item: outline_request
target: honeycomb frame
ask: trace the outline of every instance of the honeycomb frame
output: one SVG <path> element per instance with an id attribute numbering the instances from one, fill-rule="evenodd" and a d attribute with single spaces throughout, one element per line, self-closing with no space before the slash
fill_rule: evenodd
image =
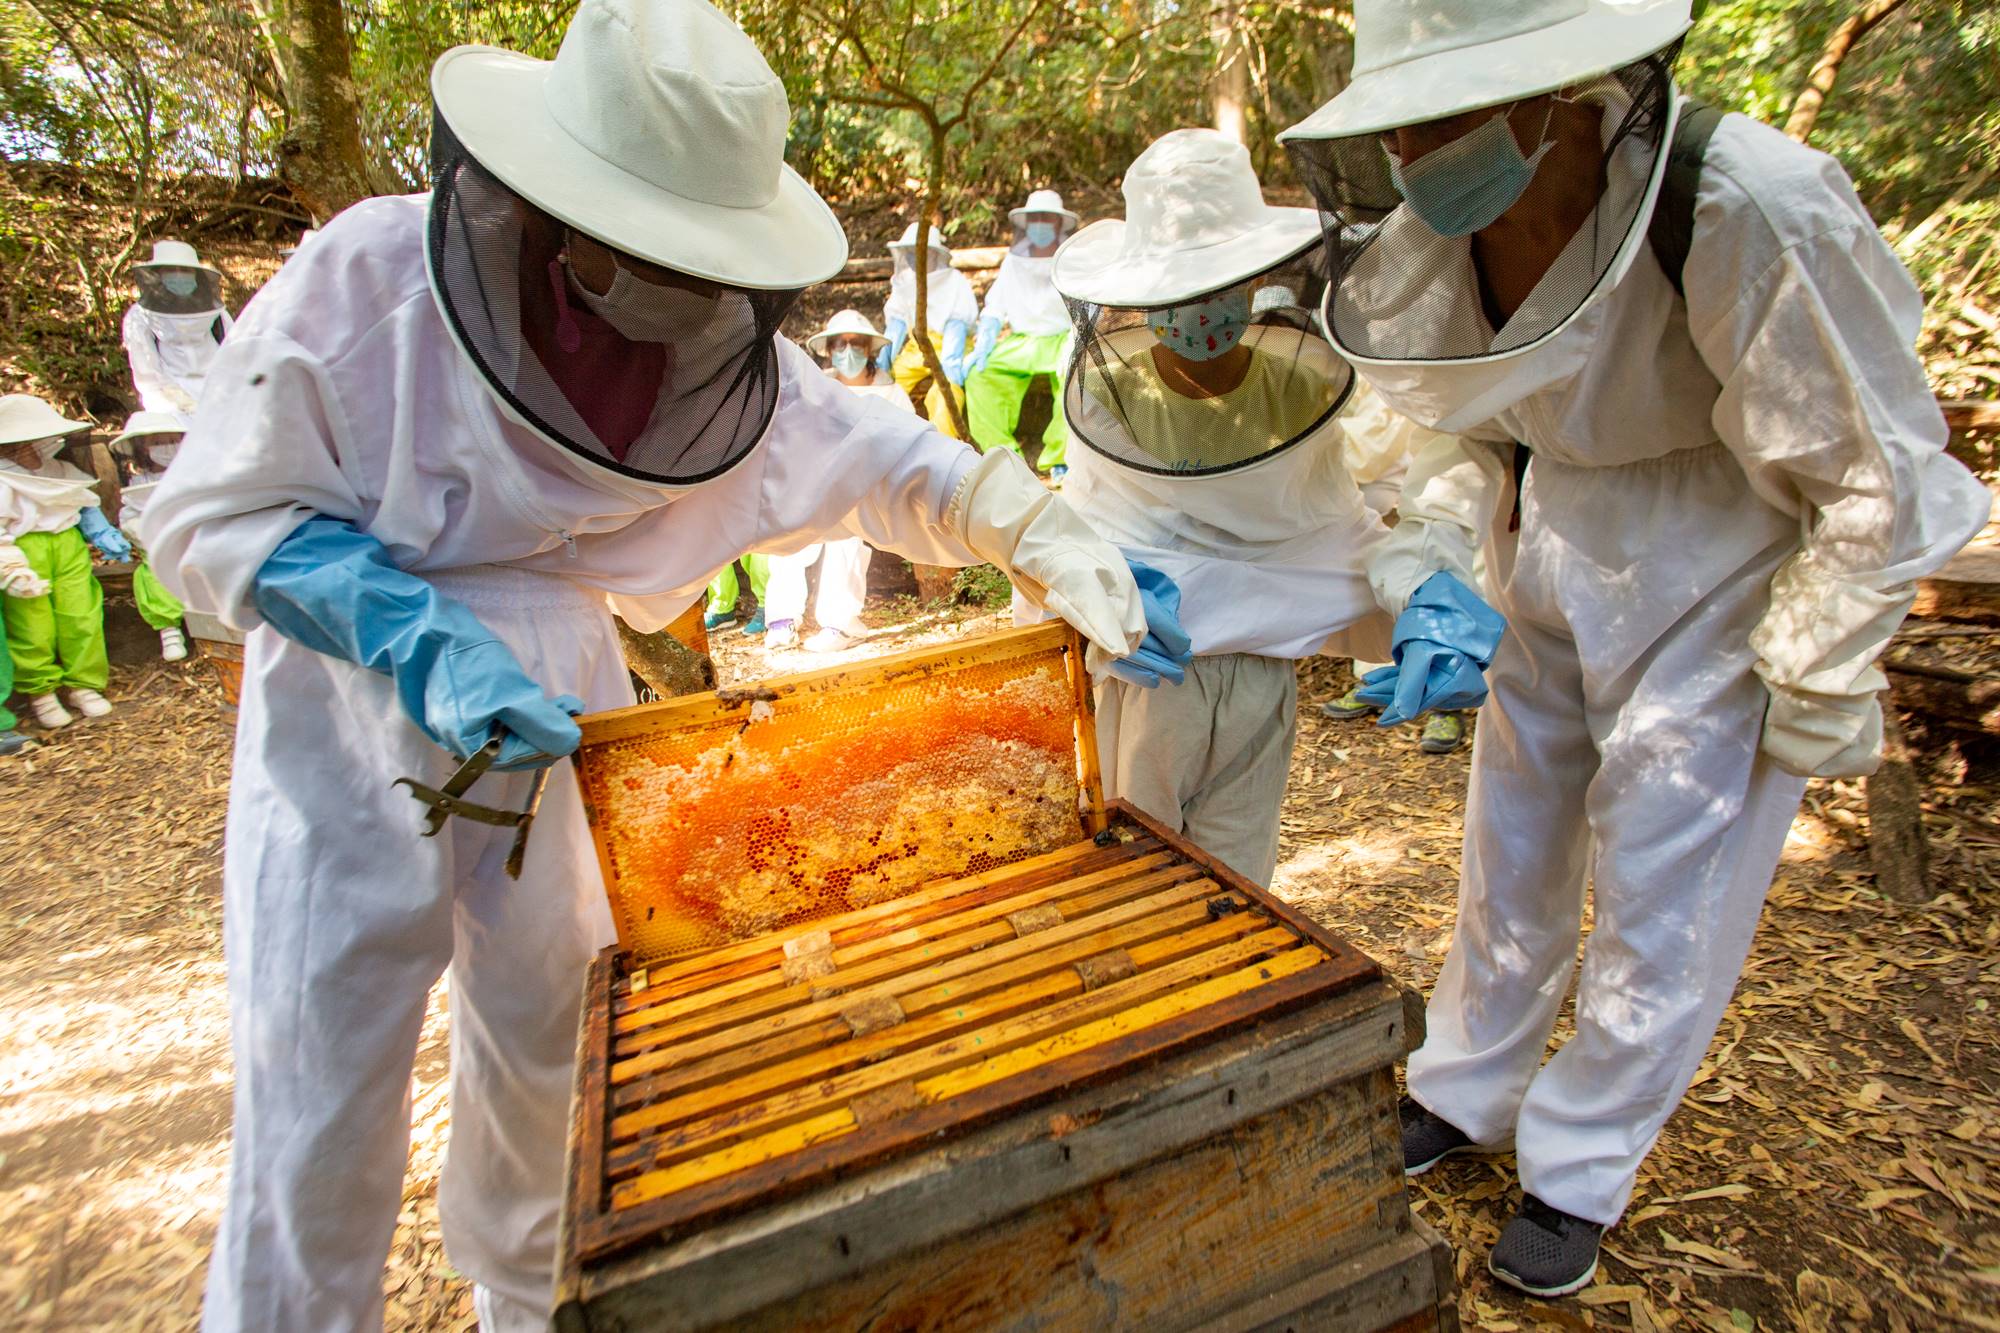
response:
<path id="1" fill-rule="evenodd" d="M 1054 622 L 730 689 L 586 716 L 575 762 L 620 946 L 635 965 L 675 958 L 895 898 L 923 886 L 1023 860 L 1101 832 L 1107 827 L 1083 642 L 1068 625 Z"/>

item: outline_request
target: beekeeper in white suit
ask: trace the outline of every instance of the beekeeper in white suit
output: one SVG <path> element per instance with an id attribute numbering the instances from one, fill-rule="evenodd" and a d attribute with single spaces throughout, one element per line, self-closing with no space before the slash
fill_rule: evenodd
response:
<path id="1" fill-rule="evenodd" d="M 1878 761 L 1882 675 L 1873 663 L 1912 601 L 1913 586 L 1982 526 L 1989 503 L 1982 486 L 1943 452 L 1945 428 L 1915 354 L 1922 301 L 1835 162 L 1744 116 L 1689 115 L 1670 70 L 1690 17 L 1687 0 L 1608 5 L 1595 0 L 1358 0 L 1353 83 L 1284 138 L 1323 209 L 1338 256 L 1324 315 L 1332 340 L 1391 405 L 1426 425 L 1472 438 L 1472 454 L 1429 453 L 1413 466 L 1377 584 L 1392 607 L 1436 569 L 1469 570 L 1469 553 L 1436 514 L 1478 515 L 1492 531 L 1490 589 L 1507 622 L 1475 743 L 1458 925 L 1407 1080 L 1405 1169 L 1419 1171 L 1453 1150 L 1515 1148 L 1525 1200 L 1488 1259 L 1501 1279 L 1539 1295 L 1573 1292 L 1594 1272 L 1600 1233 L 1624 1211 L 1637 1169 L 1700 1063 L 1739 974 L 1807 775 L 1862 775 Z M 1576 1034 L 1544 1067 L 1541 1060 L 1574 966 L 1586 882 L 1596 909 L 1576 998 Z"/>
<path id="2" fill-rule="evenodd" d="M 1366 569 L 1387 534 L 1345 468 L 1341 414 L 1353 373 L 1314 331 L 1301 294 L 1315 294 L 1325 269 L 1320 225 L 1312 209 L 1268 206 L 1244 146 L 1210 129 L 1181 129 L 1155 140 L 1123 177 L 1126 218 L 1092 223 L 1056 252 L 1052 280 L 1075 318 L 1075 348 L 1060 404 L 1073 442 L 1064 494 L 1080 514 L 1142 568 L 1166 574 L 1179 589 L 1179 612 L 1194 654 L 1182 680 L 1146 688 L 1123 666 L 1096 677 L 1098 744 L 1107 794 L 1129 800 L 1256 882 L 1268 884 L 1276 864 L 1280 809 L 1296 734 L 1296 660 L 1321 652 L 1387 656 L 1390 625 L 1370 587 Z"/>
<path id="3" fill-rule="evenodd" d="M 221 301 L 220 272 L 203 261 L 193 246 L 175 239 L 155 242 L 151 258 L 132 267 L 138 299 L 125 313 L 121 336 L 135 388 L 144 411 L 175 413 L 185 425 L 192 417 L 208 371 L 233 323 Z"/>
<path id="4" fill-rule="evenodd" d="M 139 525 L 164 582 L 248 634 L 225 855 L 225 925 L 237 1084 L 231 1177 L 203 1312 L 210 1329 L 348 1329 L 380 1325 L 382 1272 L 405 1173 L 411 1071 L 428 988 L 448 966 L 452 979 L 452 1138 L 439 1195 L 446 1245 L 486 1328 L 543 1327 L 549 1306 L 579 979 L 612 930 L 569 764 L 554 764 L 518 882 L 502 873 L 512 832 L 451 819 L 434 840 L 417 837 L 425 808 L 391 783 L 404 776 L 435 786 L 490 739 L 500 760 L 466 795 L 483 806 L 519 809 L 531 775 L 578 743 L 572 712 L 632 701 L 606 599 L 641 630 L 663 627 L 737 551 L 800 547 L 838 528 L 936 564 L 993 560 L 1113 656 L 1142 644 L 1145 616 L 1128 567 L 1007 454 L 982 459 L 914 419 L 838 387 L 776 329 L 802 287 L 839 271 L 846 242 L 828 207 L 782 161 L 788 110 L 782 86 L 737 27 L 699 0 L 584 0 L 552 64 L 481 46 L 449 50 L 434 66 L 433 194 L 367 201 L 342 213 L 258 294 L 212 372 L 199 418 Z"/>

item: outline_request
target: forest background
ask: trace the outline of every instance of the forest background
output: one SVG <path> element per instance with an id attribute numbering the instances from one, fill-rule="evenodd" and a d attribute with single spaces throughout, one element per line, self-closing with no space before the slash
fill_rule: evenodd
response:
<path id="1" fill-rule="evenodd" d="M 545 57 L 555 54 L 574 4 L 520 0 L 0 0 L 0 381 L 110 422 L 132 406 L 116 324 L 128 299 L 127 270 L 156 237 L 175 235 L 223 257 L 237 309 L 303 228 L 363 196 L 424 189 L 430 118 L 426 79 L 434 57 L 456 43 L 483 42 Z M 743 25 L 787 84 L 794 114 L 788 157 L 847 220 L 859 256 L 930 206 L 954 246 L 1003 241 L 1006 209 L 1034 186 L 1061 188 L 1087 217 L 1120 211 L 1117 186 L 1126 164 L 1156 135 L 1186 124 L 1212 124 L 1243 139 L 1272 195 L 1305 203 L 1275 135 L 1344 87 L 1353 56 L 1351 0 L 1257 3 L 1240 0 L 749 0 L 721 5 Z M 1989 0 L 1738 0 L 1705 5 L 1678 66 L 1688 93 L 1768 121 L 1838 157 L 1929 298 L 1922 348 L 1941 398 L 2000 399 L 2000 7 Z"/>

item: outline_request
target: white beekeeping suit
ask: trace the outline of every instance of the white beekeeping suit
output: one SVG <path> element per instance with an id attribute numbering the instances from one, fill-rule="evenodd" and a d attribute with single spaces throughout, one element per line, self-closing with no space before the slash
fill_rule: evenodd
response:
<path id="1" fill-rule="evenodd" d="M 143 411 L 176 413 L 185 424 L 193 415 L 208 370 L 233 322 L 221 303 L 219 271 L 201 261 L 193 247 L 177 240 L 156 241 L 151 259 L 133 267 L 139 300 L 127 311 L 122 324 L 122 340 Z"/>
<path id="2" fill-rule="evenodd" d="M 1985 521 L 1988 495 L 1943 449 L 1945 430 L 1913 348 L 1922 302 L 1836 163 L 1741 115 L 1716 123 L 1686 213 L 1693 221 L 1678 293 L 1648 224 L 1672 203 L 1667 150 L 1685 106 L 1670 76 L 1671 55 L 1689 20 L 1686 3 L 1417 6 L 1383 0 L 1357 7 L 1357 74 L 1350 88 L 1286 136 L 1341 248 L 1324 313 L 1330 336 L 1390 405 L 1429 426 L 1466 435 L 1471 449 L 1416 460 L 1376 585 L 1392 608 L 1437 569 L 1465 569 L 1467 553 L 1431 519 L 1475 516 L 1493 532 L 1490 589 L 1507 622 L 1474 752 L 1458 927 L 1408 1079 L 1416 1105 L 1482 1145 L 1514 1144 L 1529 1202 L 1493 1252 L 1493 1271 L 1530 1291 L 1573 1291 L 1600 1229 L 1623 1212 L 1638 1168 L 1701 1060 L 1740 970 L 1806 776 L 1866 773 L 1879 747 L 1878 655 L 1910 603 L 1916 578 L 1936 568 Z M 1595 921 L 1577 990 L 1576 1035 L 1543 1067 L 1542 1054 L 1572 973 L 1586 881 L 1594 891 Z M 1559 207 L 1570 207 L 1567 244 L 1536 271 L 1495 268 Z M 1509 306 L 1480 285 L 1478 264 L 1512 282 Z M 1557 1252 L 1577 1255 L 1574 1272 L 1532 1274 Z"/>
<path id="3" fill-rule="evenodd" d="M 801 289 L 841 268 L 846 241 L 826 204 L 781 161 L 787 110 L 782 86 L 735 24 L 699 0 L 584 0 L 554 63 L 478 46 L 450 50 L 435 65 L 434 193 L 350 207 L 258 293 L 212 371 L 199 417 L 139 525 L 164 583 L 248 634 L 225 852 L 225 927 L 237 1085 L 231 1177 L 203 1309 L 211 1330 L 379 1327 L 382 1271 L 406 1166 L 409 1079 L 428 988 L 445 969 L 452 975 L 452 1143 L 439 1193 L 445 1243 L 487 1329 L 547 1325 L 580 978 L 612 928 L 570 765 L 555 763 L 518 883 L 501 872 L 512 834 L 458 820 L 420 839 L 422 807 L 390 784 L 406 775 L 435 786 L 490 735 L 537 764 L 575 743 L 571 706 L 604 709 L 633 701 L 607 602 L 643 631 L 667 624 L 737 552 L 794 549 L 839 528 L 928 562 L 995 560 L 1113 656 L 1138 646 L 1147 622 L 1124 562 L 1038 487 L 1017 460 L 980 459 L 915 419 L 840 389 L 775 330 Z M 468 794 L 476 802 L 519 809 L 531 777 L 495 769 Z M 487 680 L 528 686 L 506 712 L 473 711 Z"/>
<path id="4" fill-rule="evenodd" d="M 1115 675 L 1096 678 L 1098 742 L 1107 793 L 1132 801 L 1256 881 L 1268 884 L 1276 863 L 1279 811 L 1296 734 L 1296 660 L 1319 653 L 1387 655 L 1389 621 L 1377 605 L 1366 572 L 1386 533 L 1345 468 L 1341 410 L 1353 383 L 1351 369 L 1310 329 L 1308 299 L 1324 271 L 1323 244 L 1313 211 L 1265 204 L 1246 150 L 1213 130 L 1180 130 L 1154 141 L 1133 163 L 1123 180 L 1127 218 L 1092 223 L 1056 253 L 1053 281 L 1076 315 L 1076 354 L 1065 380 L 1062 407 L 1072 442 L 1064 494 L 1104 537 L 1176 582 L 1194 657 L 1184 682 L 1148 689 Z"/>

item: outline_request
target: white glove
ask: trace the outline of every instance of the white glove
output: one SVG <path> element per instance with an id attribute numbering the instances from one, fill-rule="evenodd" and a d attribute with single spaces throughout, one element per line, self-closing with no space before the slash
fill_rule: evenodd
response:
<path id="1" fill-rule="evenodd" d="M 1057 496 L 1038 482 L 1022 459 L 1009 450 L 995 450 L 982 456 L 966 473 L 946 512 L 946 526 L 961 543 L 1006 573 L 1025 600 L 1073 625 L 1091 643 L 1090 668 L 1093 673 L 1109 661 L 1131 655 L 1145 639 L 1147 623 L 1139 591 L 1124 557 Z"/>
<path id="2" fill-rule="evenodd" d="M 16 544 L 11 541 L 0 540 L 0 591 L 17 598 L 30 599 L 46 596 L 51 590 L 49 583 L 34 572 L 27 560 Z"/>
<path id="3" fill-rule="evenodd" d="M 1825 571 L 1808 551 L 1782 563 L 1771 582 L 1771 605 L 1749 639 L 1759 658 L 1756 669 L 1771 695 L 1761 747 L 1787 771 L 1799 776 L 1844 777 L 1867 775 L 1879 764 L 1882 727 L 1879 693 L 1888 683 L 1876 662 L 1915 599 L 1911 587 L 1877 591 Z"/>

